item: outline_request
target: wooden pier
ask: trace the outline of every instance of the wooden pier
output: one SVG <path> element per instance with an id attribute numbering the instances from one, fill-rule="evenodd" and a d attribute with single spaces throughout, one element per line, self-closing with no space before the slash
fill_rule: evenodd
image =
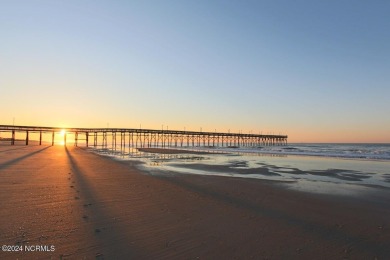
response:
<path id="1" fill-rule="evenodd" d="M 283 145 L 287 145 L 287 135 L 273 135 L 234 133 L 191 131 L 163 130 L 141 129 L 115 128 L 70 128 L 48 127 L 24 126 L 0 125 L 0 141 L 9 141 L 13 146 L 17 140 L 21 140 L 28 146 L 32 134 L 39 135 L 38 139 L 39 145 L 42 145 L 43 137 L 48 135 L 52 146 L 55 142 L 56 136 L 60 135 L 63 139 L 63 144 L 67 145 L 67 136 L 74 135 L 74 140 L 72 143 L 76 146 L 81 146 L 105 149 L 120 146 L 120 148 L 129 147 L 141 148 L 146 147 L 253 147 Z M 11 136 L 4 139 L 3 135 Z"/>

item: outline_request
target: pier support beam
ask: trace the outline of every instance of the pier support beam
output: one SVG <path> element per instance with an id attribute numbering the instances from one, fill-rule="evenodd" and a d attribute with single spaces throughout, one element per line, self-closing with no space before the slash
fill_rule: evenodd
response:
<path id="1" fill-rule="evenodd" d="M 106 149 L 107 149 L 107 132 L 104 131 L 103 134 L 103 148 Z"/>
<path id="2" fill-rule="evenodd" d="M 12 136 L 11 141 L 11 145 L 14 145 L 15 143 L 15 130 L 12 130 Z"/>
<path id="3" fill-rule="evenodd" d="M 98 133 L 96 132 L 94 132 L 94 148 L 96 148 L 97 144 L 97 137 Z M 104 144 L 104 139 L 103 141 L 103 146 Z"/>
<path id="4" fill-rule="evenodd" d="M 29 141 L 29 131 L 26 131 L 26 145 L 28 145 Z"/>

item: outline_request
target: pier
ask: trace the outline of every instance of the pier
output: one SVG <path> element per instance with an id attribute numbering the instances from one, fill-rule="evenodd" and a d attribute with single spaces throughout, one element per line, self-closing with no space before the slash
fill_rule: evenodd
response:
<path id="1" fill-rule="evenodd" d="M 81 146 L 105 149 L 121 146 L 119 148 L 130 147 L 140 148 L 149 147 L 245 147 L 278 146 L 287 145 L 287 135 L 273 135 L 238 133 L 209 132 L 197 131 L 160 130 L 146 129 L 122 128 L 71 128 L 49 127 L 25 126 L 0 125 L 0 141 L 9 141 L 11 145 L 15 145 L 16 141 L 25 143 L 25 145 L 29 145 L 29 140 L 37 140 L 41 146 L 44 136 L 51 141 L 51 145 L 55 144 L 56 137 L 60 136 L 63 140 L 63 145 L 67 145 L 67 136 L 73 137 L 73 142 L 70 142 L 75 146 Z M 32 134 L 37 135 L 36 139 L 31 139 Z"/>

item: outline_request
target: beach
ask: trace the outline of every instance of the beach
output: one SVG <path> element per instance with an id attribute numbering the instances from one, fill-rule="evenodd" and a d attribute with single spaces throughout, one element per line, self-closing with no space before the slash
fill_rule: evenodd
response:
<path id="1" fill-rule="evenodd" d="M 390 259 L 390 198 L 388 189 L 376 189 L 375 193 L 358 196 L 340 196 L 301 192 L 283 187 L 280 181 L 171 173 L 154 175 L 141 171 L 136 167 L 140 162 L 115 160 L 91 152 L 85 149 L 71 146 L 41 146 L 35 145 L 21 146 L 0 145 L 0 152 L 0 240 L 2 245 L 8 245 L 7 250 L 24 249 L 17 252 L 0 251 L 0 259 L 199 259 Z M 36 245 L 39 250 L 26 251 Z"/>

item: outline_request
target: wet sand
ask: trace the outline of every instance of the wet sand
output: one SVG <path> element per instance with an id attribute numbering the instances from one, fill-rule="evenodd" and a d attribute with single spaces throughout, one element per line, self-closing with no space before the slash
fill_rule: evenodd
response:
<path id="1" fill-rule="evenodd" d="M 138 151 L 143 152 L 151 153 L 168 154 L 210 154 L 210 152 L 204 151 L 206 152 L 190 150 L 177 149 L 159 148 L 137 148 Z M 216 154 L 218 152 L 213 152 L 213 154 Z"/>
<path id="2" fill-rule="evenodd" d="M 378 193 L 371 196 L 359 197 L 328 196 L 294 191 L 282 188 L 274 182 L 241 178 L 171 174 L 154 176 L 141 172 L 134 167 L 135 162 L 117 161 L 91 153 L 80 148 L 57 146 L 15 146 L 1 145 L 0 150 L 0 241 L 2 245 L 54 245 L 55 252 L 0 252 L 0 259 L 197 259 L 355 259 L 390 259 L 390 195 L 378 189 Z"/>

